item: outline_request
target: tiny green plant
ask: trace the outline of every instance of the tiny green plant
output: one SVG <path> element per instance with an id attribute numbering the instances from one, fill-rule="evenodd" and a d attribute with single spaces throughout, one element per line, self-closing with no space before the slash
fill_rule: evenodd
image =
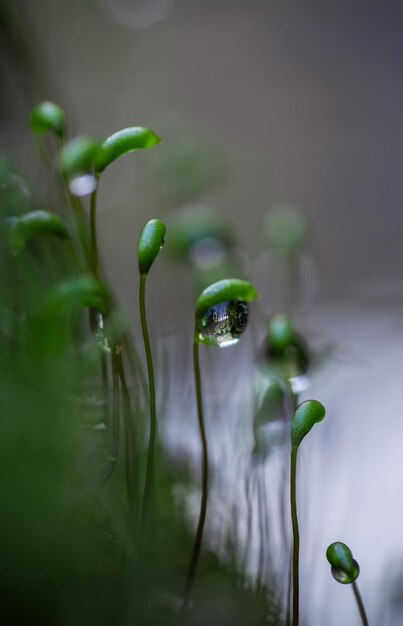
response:
<path id="1" fill-rule="evenodd" d="M 269 373 L 282 379 L 290 387 L 290 391 L 294 398 L 294 406 L 297 406 L 297 399 L 295 394 L 292 389 L 292 380 L 300 376 L 305 375 L 308 369 L 310 361 L 308 347 L 303 339 L 296 330 L 292 318 L 284 313 L 279 313 L 272 316 L 269 320 L 267 328 L 267 333 L 265 349 L 266 365 Z"/>
<path id="2" fill-rule="evenodd" d="M 326 413 L 324 406 L 318 400 L 306 400 L 297 407 L 291 422 L 291 456 L 290 479 L 290 497 L 293 538 L 292 578 L 293 584 L 292 626 L 298 626 L 299 620 L 299 548 L 300 542 L 297 511 L 296 485 L 298 449 L 302 441 L 311 430 L 315 423 L 321 422 L 324 418 Z"/>
<path id="3" fill-rule="evenodd" d="M 51 235 L 70 243 L 70 236 L 67 228 L 61 218 L 57 215 L 51 212 L 42 210 L 36 210 L 23 214 L 18 217 L 9 217 L 6 221 L 9 228 L 10 242 L 14 254 L 20 253 L 29 239 L 43 235 Z"/>
<path id="4" fill-rule="evenodd" d="M 202 492 L 200 510 L 197 528 L 190 565 L 187 577 L 184 604 L 185 610 L 188 606 L 191 592 L 200 553 L 207 510 L 208 492 L 208 474 L 209 470 L 208 449 L 204 418 L 199 357 L 199 344 L 214 346 L 225 347 L 237 344 L 246 327 L 248 319 L 248 303 L 259 296 L 250 282 L 237 279 L 223 279 L 207 287 L 200 295 L 196 303 L 193 349 L 193 360 L 199 428 L 202 446 Z"/>
<path id="5" fill-rule="evenodd" d="M 66 133 L 66 116 L 62 108 L 53 102 L 46 101 L 40 103 L 32 110 L 30 118 L 30 124 L 32 132 L 37 135 L 40 136 L 50 133 L 54 134 L 59 140 L 63 141 Z"/>
<path id="6" fill-rule="evenodd" d="M 351 584 L 362 622 L 363 626 L 368 626 L 368 621 L 365 609 L 359 589 L 356 581 L 360 572 L 359 566 L 356 560 L 354 559 L 351 551 L 347 545 L 341 542 L 334 542 L 327 548 L 326 557 L 331 566 L 331 572 L 335 580 L 342 584 Z"/>
<path id="7" fill-rule="evenodd" d="M 146 474 L 143 498 L 142 515 L 142 520 L 143 526 L 146 520 L 152 488 L 155 446 L 157 430 L 155 379 L 151 347 L 148 330 L 145 302 L 145 291 L 147 278 L 151 267 L 164 243 L 166 228 L 165 224 L 159 219 L 151 219 L 144 227 L 141 233 L 138 248 L 138 264 L 140 275 L 139 298 L 139 303 L 142 332 L 147 364 L 149 388 L 149 410 L 150 418 L 149 441 Z"/>
<path id="8" fill-rule="evenodd" d="M 79 243 L 79 251 L 82 261 L 75 257 L 77 267 L 93 277 L 94 283 L 102 286 L 104 282 L 99 265 L 96 220 L 96 203 L 99 178 L 107 166 L 120 157 L 129 152 L 152 147 L 162 140 L 152 131 L 144 127 L 132 127 L 117 131 L 103 142 L 93 137 L 82 135 L 74 138 L 65 143 L 65 131 L 66 125 L 64 112 L 56 105 L 49 106 L 49 103 L 41 103 L 34 110 L 31 116 L 31 128 L 35 134 L 53 132 L 59 139 L 60 152 L 58 158 L 59 170 L 75 217 Z M 108 481 L 116 464 L 119 447 L 120 394 L 123 398 L 125 437 L 125 464 L 129 511 L 129 518 L 133 516 L 136 479 L 135 458 L 136 443 L 134 427 L 132 423 L 130 400 L 125 371 L 123 350 L 131 351 L 124 338 L 114 337 L 110 351 L 110 363 L 112 375 L 113 402 L 112 409 L 112 424 L 113 432 L 110 458 L 102 477 L 103 485 Z M 108 311 L 96 306 L 89 305 L 90 325 L 94 335 L 104 332 L 104 318 L 113 311 L 113 303 L 110 298 Z M 103 350 L 101 356 L 101 365 L 103 388 L 107 390 L 108 384 L 107 356 Z M 87 226 L 87 218 L 82 199 L 90 195 L 89 232 Z"/>

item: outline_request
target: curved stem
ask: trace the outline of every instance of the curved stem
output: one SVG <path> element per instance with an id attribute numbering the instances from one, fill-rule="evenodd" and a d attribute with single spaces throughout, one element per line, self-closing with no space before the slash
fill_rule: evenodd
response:
<path id="1" fill-rule="evenodd" d="M 199 427 L 202 445 L 202 494 L 199 518 L 191 560 L 187 578 L 184 602 L 184 607 L 187 608 L 189 601 L 200 552 L 207 510 L 208 488 L 208 452 L 206 435 L 204 422 L 201 383 L 200 367 L 199 360 L 199 344 L 194 339 L 193 360 L 196 391 L 198 417 Z"/>
<path id="2" fill-rule="evenodd" d="M 153 364 L 151 348 L 148 331 L 145 306 L 145 290 L 147 274 L 141 274 L 140 278 L 139 301 L 141 324 L 143 338 L 147 364 L 149 388 L 149 406 L 150 420 L 149 441 L 145 482 L 144 489 L 142 515 L 142 525 L 146 522 L 149 504 L 152 489 L 154 458 L 157 424 L 156 411 L 155 384 Z"/>
<path id="3" fill-rule="evenodd" d="M 363 626 L 369 626 L 369 625 L 361 595 L 357 584 L 355 580 L 352 584 L 352 587 L 353 591 L 357 604 L 361 618 Z"/>
<path id="4" fill-rule="evenodd" d="M 95 277 L 98 277 L 98 246 L 97 241 L 96 218 L 96 204 L 97 198 L 98 176 L 97 178 L 97 185 L 94 190 L 91 194 L 90 201 L 90 228 L 91 250 L 91 270 Z"/>
<path id="5" fill-rule="evenodd" d="M 291 512 L 293 536 L 293 565 L 292 569 L 293 575 L 293 609 L 292 626 L 298 626 L 299 620 L 299 533 L 297 513 L 296 490 L 296 481 L 297 459 L 298 447 L 293 446 L 291 452 L 290 488 L 290 494 Z"/>

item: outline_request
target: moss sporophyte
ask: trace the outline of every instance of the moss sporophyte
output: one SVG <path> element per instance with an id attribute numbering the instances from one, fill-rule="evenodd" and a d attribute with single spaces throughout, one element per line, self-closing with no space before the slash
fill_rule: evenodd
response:
<path id="1" fill-rule="evenodd" d="M 199 516 L 194 545 L 187 577 L 184 600 L 184 608 L 188 608 L 194 578 L 200 553 L 207 510 L 209 465 L 207 437 L 205 428 L 199 355 L 199 345 L 203 344 L 211 346 L 228 347 L 238 342 L 247 325 L 248 315 L 248 303 L 259 296 L 251 283 L 238 279 L 225 279 L 212 284 L 201 292 L 196 304 L 193 349 L 193 360 L 198 420 L 202 449 L 202 492 Z"/>
<path id="2" fill-rule="evenodd" d="M 290 495 L 291 515 L 293 535 L 293 565 L 292 570 L 293 592 L 292 626 L 298 626 L 299 622 L 299 546 L 300 542 L 297 511 L 296 485 L 297 469 L 297 458 L 299 446 L 306 435 L 310 432 L 314 425 L 324 419 L 326 412 L 324 406 L 316 400 L 306 400 L 297 407 L 291 422 L 291 455 L 290 478 Z"/>
<path id="3" fill-rule="evenodd" d="M 351 550 L 347 545 L 341 542 L 334 542 L 327 547 L 326 557 L 331 567 L 331 572 L 335 580 L 342 584 L 351 584 L 353 592 L 361 618 L 363 626 L 368 626 L 368 620 L 360 592 L 356 581 L 359 575 L 360 571 L 359 565 L 353 557 Z"/>

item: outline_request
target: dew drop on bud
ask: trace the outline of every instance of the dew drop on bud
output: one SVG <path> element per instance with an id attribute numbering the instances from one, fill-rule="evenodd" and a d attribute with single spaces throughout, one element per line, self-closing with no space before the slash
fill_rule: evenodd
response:
<path id="1" fill-rule="evenodd" d="M 357 561 L 353 560 L 354 569 L 353 573 L 347 573 L 342 569 L 338 567 L 334 566 L 331 567 L 331 572 L 333 576 L 336 581 L 342 584 L 349 584 L 354 582 L 357 578 L 359 574 L 360 570 L 359 566 Z"/>
<path id="2" fill-rule="evenodd" d="M 91 174 L 84 174 L 75 177 L 71 179 L 68 186 L 70 191 L 74 196 L 79 197 L 83 197 L 88 195 L 92 193 L 96 189 L 97 185 L 97 181 L 95 176 Z"/>
<path id="3" fill-rule="evenodd" d="M 199 343 L 224 347 L 230 346 L 236 344 L 239 340 L 247 325 L 248 317 L 248 304 L 243 301 L 226 301 L 212 307 L 204 314 L 201 320 L 198 331 L 198 339 Z"/>

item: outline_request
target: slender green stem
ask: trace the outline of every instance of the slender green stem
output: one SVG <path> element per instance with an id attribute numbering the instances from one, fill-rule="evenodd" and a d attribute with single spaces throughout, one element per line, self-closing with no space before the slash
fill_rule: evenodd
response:
<path id="1" fill-rule="evenodd" d="M 113 355 L 112 360 L 112 385 L 113 389 L 112 424 L 112 443 L 110 459 L 101 480 L 102 484 L 105 485 L 111 476 L 116 465 L 119 451 L 120 427 L 119 421 L 120 405 L 120 392 L 116 359 Z"/>
<path id="2" fill-rule="evenodd" d="M 76 253 L 73 245 L 70 239 L 66 240 L 66 247 L 68 252 L 76 267 L 81 273 L 83 272 L 83 268 L 81 262 Z"/>
<path id="3" fill-rule="evenodd" d="M 291 512 L 293 536 L 293 565 L 292 569 L 293 573 L 293 611 L 292 626 L 298 626 L 299 620 L 299 542 L 300 544 L 297 512 L 296 489 L 297 454 L 298 452 L 298 447 L 293 445 L 291 452 L 290 486 L 290 494 Z"/>
<path id="4" fill-rule="evenodd" d="M 131 409 L 130 396 L 125 374 L 121 348 L 119 342 L 115 347 L 117 362 L 117 367 L 122 388 L 124 408 L 125 447 L 125 461 L 126 481 L 128 502 L 129 514 L 129 519 L 133 520 L 137 492 L 136 487 L 136 476 L 135 457 L 136 443 L 135 434 L 131 419 L 132 412 Z"/>
<path id="5" fill-rule="evenodd" d="M 91 194 L 90 201 L 90 228 L 91 250 L 91 270 L 95 277 L 98 277 L 98 263 L 99 265 L 98 256 L 97 231 L 96 216 L 97 196 L 98 180 L 97 176 L 97 186 Z"/>
<path id="6" fill-rule="evenodd" d="M 208 449 L 204 421 L 199 358 L 199 344 L 194 339 L 193 360 L 196 391 L 198 417 L 199 427 L 202 445 L 202 493 L 199 517 L 196 535 L 189 569 L 187 578 L 184 603 L 185 609 L 188 606 L 194 578 L 199 558 L 207 510 L 208 490 Z"/>
<path id="7" fill-rule="evenodd" d="M 352 584 L 352 587 L 353 591 L 357 604 L 361 618 L 363 626 L 369 626 L 369 625 L 366 613 L 361 595 L 357 584 L 355 580 Z"/>
<path id="8" fill-rule="evenodd" d="M 140 278 L 139 297 L 139 301 L 141 324 L 143 338 L 147 364 L 149 389 L 149 408 L 150 420 L 149 441 L 145 482 L 144 489 L 142 515 L 142 525 L 146 522 L 152 488 L 153 478 L 154 458 L 156 437 L 157 425 L 156 411 L 155 382 L 152 355 L 147 324 L 145 304 L 145 290 L 147 274 L 141 274 Z"/>
<path id="9" fill-rule="evenodd" d="M 73 208 L 77 224 L 78 234 L 83 252 L 86 263 L 91 267 L 91 254 L 90 243 L 88 237 L 87 229 L 85 219 L 84 211 L 81 203 L 79 199 L 77 198 L 67 189 L 67 191 L 71 205 Z"/>

